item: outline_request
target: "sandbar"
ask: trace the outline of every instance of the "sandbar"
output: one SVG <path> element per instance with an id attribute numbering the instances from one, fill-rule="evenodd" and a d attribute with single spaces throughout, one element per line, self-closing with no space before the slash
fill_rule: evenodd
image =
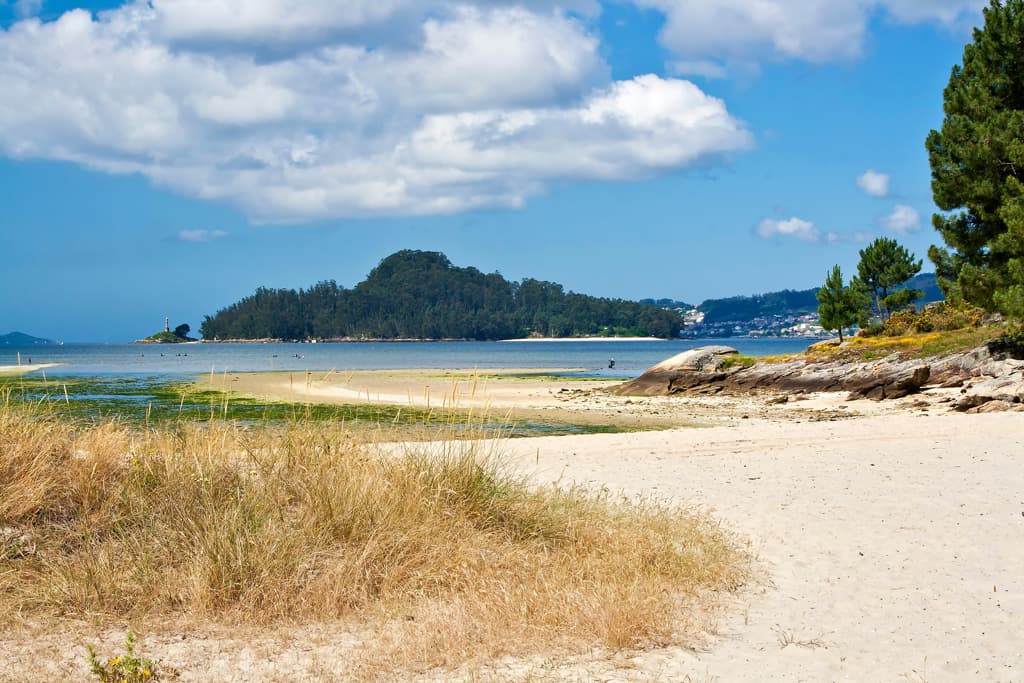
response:
<path id="1" fill-rule="evenodd" d="M 5 365 L 0 365 L 0 376 L 14 376 L 21 375 L 62 365 L 61 363 L 41 363 L 37 364 Z"/>
<path id="2" fill-rule="evenodd" d="M 581 376 L 579 368 L 523 368 L 519 369 L 442 369 L 302 372 L 233 373 L 201 377 L 196 386 L 230 391 L 259 399 L 308 403 L 349 404 L 383 404 L 423 409 L 439 409 L 514 420 L 540 420 L 570 424 L 602 424 L 633 429 L 683 427 L 769 420 L 840 419 L 884 410 L 874 402 L 845 402 L 843 394 L 808 394 L 781 406 L 756 397 L 629 397 L 612 395 L 605 390 L 623 380 Z"/>

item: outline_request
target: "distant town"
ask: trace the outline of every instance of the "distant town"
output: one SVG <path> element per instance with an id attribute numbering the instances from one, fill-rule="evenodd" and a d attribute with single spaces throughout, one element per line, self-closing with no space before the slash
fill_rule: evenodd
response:
<path id="1" fill-rule="evenodd" d="M 672 299 L 646 299 L 640 302 L 675 311 L 683 320 L 684 326 L 679 336 L 685 338 L 732 337 L 736 336 L 821 338 L 832 336 L 819 323 L 817 294 L 819 287 L 802 290 L 785 290 L 761 294 L 707 300 L 697 306 Z M 911 279 L 905 286 L 924 292 L 924 296 L 917 304 L 921 305 L 942 300 L 943 296 L 933 273 L 924 273 Z"/>
<path id="2" fill-rule="evenodd" d="M 821 338 L 832 335 L 820 326 L 817 313 L 795 313 L 756 317 L 748 320 L 705 322 L 706 315 L 697 306 L 688 310 L 680 310 L 685 325 L 680 336 L 686 338 L 729 337 L 741 336 L 762 337 L 760 336 Z"/>

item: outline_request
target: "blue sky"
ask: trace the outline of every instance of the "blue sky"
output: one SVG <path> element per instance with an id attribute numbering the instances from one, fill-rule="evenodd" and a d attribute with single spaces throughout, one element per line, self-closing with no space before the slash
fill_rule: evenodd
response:
<path id="1" fill-rule="evenodd" d="M 147 335 L 169 318 L 198 328 L 203 317 L 263 286 L 299 288 L 329 278 L 351 287 L 386 255 L 403 248 L 444 251 L 455 264 L 560 282 L 576 292 L 630 298 L 669 297 L 697 303 L 706 298 L 819 285 L 833 263 L 853 271 L 858 250 L 877 235 L 894 236 L 922 258 L 935 240 L 924 137 L 942 122 L 942 91 L 984 3 L 973 0 L 642 0 L 607 2 L 376 0 L 154 0 L 132 3 L 0 0 L 0 289 L 0 327 L 68 341 L 124 341 Z"/>

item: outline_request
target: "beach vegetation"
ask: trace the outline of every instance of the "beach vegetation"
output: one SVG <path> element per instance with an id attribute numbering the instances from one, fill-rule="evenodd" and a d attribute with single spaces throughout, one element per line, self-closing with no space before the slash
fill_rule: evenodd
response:
<path id="1" fill-rule="evenodd" d="M 974 29 L 973 40 L 964 47 L 962 63 L 954 66 L 944 93 L 944 119 L 940 129 L 929 132 L 926 142 L 932 174 L 933 199 L 942 212 L 933 216 L 933 224 L 946 246 L 932 246 L 928 253 L 948 298 L 961 299 L 987 310 L 996 310 L 1018 319 L 1024 318 L 1024 182 L 1024 57 L 1024 0 L 992 0 L 984 12 L 984 26 Z"/>
<path id="2" fill-rule="evenodd" d="M 760 359 L 741 354 L 732 354 L 722 358 L 722 362 L 721 369 L 726 370 L 734 368 L 744 368 L 753 366 Z"/>
<path id="3" fill-rule="evenodd" d="M 984 310 L 965 302 L 942 302 L 924 307 L 921 311 L 911 309 L 894 312 L 886 321 L 883 327 L 883 333 L 889 337 L 901 336 L 911 333 L 941 332 L 981 327 L 989 316 Z"/>
<path id="4" fill-rule="evenodd" d="M 195 421 L 229 422 L 244 427 L 277 426 L 294 423 L 334 423 L 356 429 L 384 431 L 407 440 L 431 440 L 440 432 L 463 433 L 468 438 L 473 432 L 468 425 L 500 432 L 511 438 L 577 434 L 626 432 L 657 427 L 609 422 L 560 420 L 535 416 L 521 418 L 495 411 L 471 411 L 450 405 L 431 408 L 380 403 L 331 403 L 273 399 L 232 392 L 228 377 L 214 376 L 201 382 L 155 377 L 79 376 L 32 376 L 0 377 L 0 402 L 45 405 L 64 419 L 86 424 L 115 420 L 132 425 L 162 425 Z M 565 379 L 561 377 L 524 373 L 516 376 L 498 375 L 491 378 L 505 381 L 534 381 L 538 379 Z"/>
<path id="5" fill-rule="evenodd" d="M 87 426 L 60 418 L 45 406 L 0 405 L 0 525 L 30 534 L 37 551 L 0 558 L 0 608 L 11 620 L 84 619 L 100 627 L 129 621 L 147 631 L 178 623 L 247 626 L 326 624 L 362 634 L 346 667 L 368 678 L 387 678 L 390 671 L 453 666 L 468 660 L 535 653 L 561 653 L 698 643 L 725 595 L 741 587 L 750 577 L 751 559 L 742 542 L 704 512 L 650 499 L 626 498 L 606 490 L 540 484 L 521 475 L 501 453 L 500 439 L 446 440 L 425 444 L 383 443 L 337 425 L 308 423 L 252 429 L 218 421 L 137 428 L 113 420 Z"/>
<path id="6" fill-rule="evenodd" d="M 857 325 L 863 325 L 866 321 L 866 310 L 868 303 L 868 293 L 863 283 L 854 277 L 848 286 L 844 284 L 840 267 L 836 264 L 827 275 L 825 283 L 817 293 L 819 319 L 822 327 L 827 330 L 837 330 L 841 343 L 843 339 L 843 329 Z"/>
<path id="7" fill-rule="evenodd" d="M 857 266 L 858 274 L 857 279 L 869 292 L 874 315 L 884 324 L 893 312 L 905 309 L 914 301 L 925 296 L 923 291 L 904 287 L 905 283 L 915 277 L 922 267 L 922 260 L 915 260 L 914 255 L 892 238 L 879 237 L 859 252 L 860 260 Z"/>
<path id="8" fill-rule="evenodd" d="M 850 338 L 842 347 L 816 347 L 809 349 L 803 354 L 805 358 L 822 361 L 844 361 L 853 362 L 874 360 L 895 354 L 904 359 L 921 359 L 944 356 L 968 351 L 987 344 L 1000 337 L 1006 328 L 998 324 L 985 324 L 978 327 L 967 327 L 950 331 L 908 332 L 899 336 L 880 335 L 871 337 L 858 335 Z"/>
<path id="9" fill-rule="evenodd" d="M 126 637 L 124 653 L 114 657 L 104 658 L 97 655 L 94 647 L 90 644 L 86 646 L 90 671 L 101 683 L 150 683 L 161 679 L 158 667 L 152 660 L 140 657 L 135 652 L 135 633 L 129 630 Z"/>

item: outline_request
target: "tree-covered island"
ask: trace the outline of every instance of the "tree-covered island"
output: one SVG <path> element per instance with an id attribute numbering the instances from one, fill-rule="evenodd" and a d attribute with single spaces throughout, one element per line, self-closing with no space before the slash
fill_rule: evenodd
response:
<path id="1" fill-rule="evenodd" d="M 402 250 L 385 258 L 362 282 L 349 289 L 327 280 L 303 290 L 259 288 L 255 293 L 205 318 L 199 330 L 204 340 L 244 339 L 327 340 L 358 339 L 492 340 L 527 337 L 638 336 L 676 338 L 683 323 L 678 313 L 652 305 L 567 292 L 557 283 L 528 279 L 513 283 L 498 273 L 486 274 L 473 267 L 455 267 L 444 254 L 434 252 Z"/>

